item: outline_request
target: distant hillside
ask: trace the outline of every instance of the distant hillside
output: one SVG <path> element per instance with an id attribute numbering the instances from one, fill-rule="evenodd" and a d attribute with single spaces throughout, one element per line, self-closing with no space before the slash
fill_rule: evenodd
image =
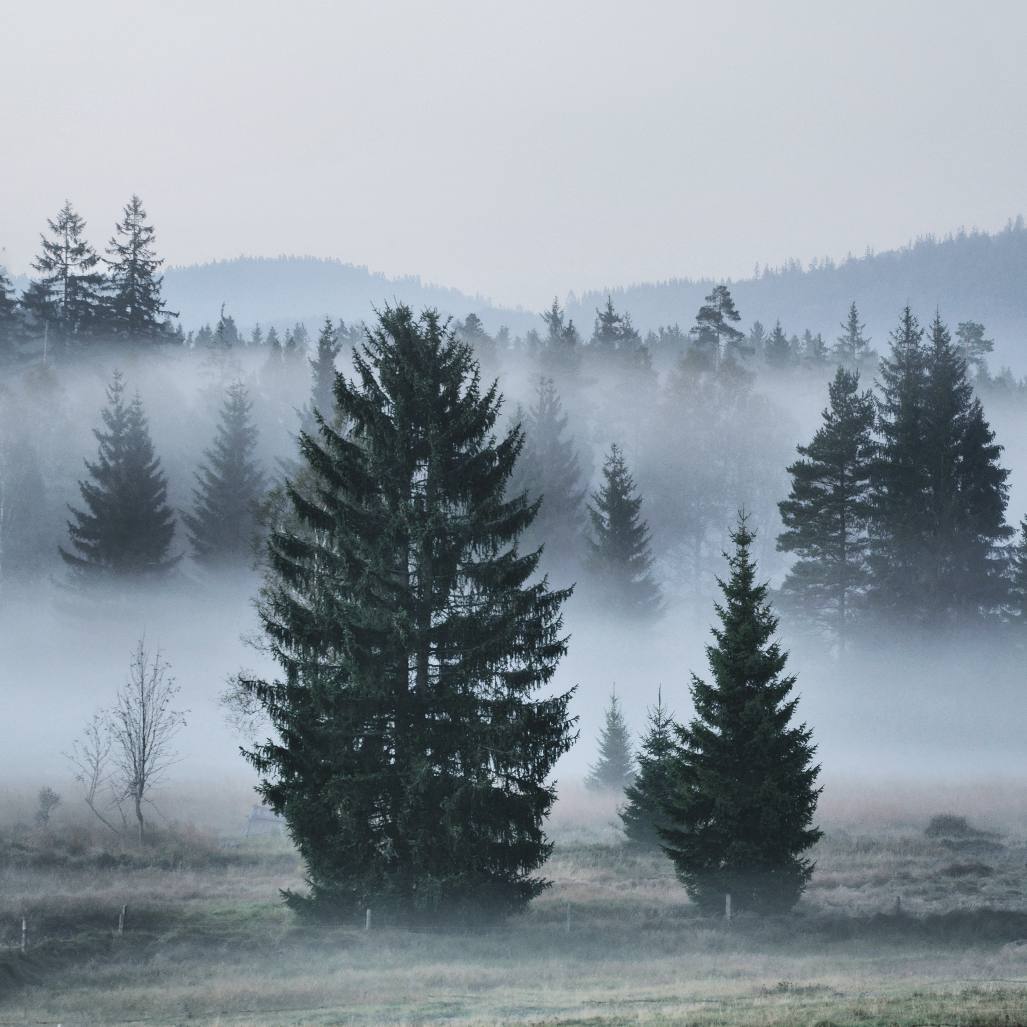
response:
<path id="1" fill-rule="evenodd" d="M 400 300 L 416 308 L 432 306 L 447 314 L 462 318 L 472 311 L 479 315 L 493 329 L 504 323 L 517 331 L 533 321 L 533 314 L 496 310 L 486 298 L 470 296 L 458 290 L 424 283 L 419 277 L 392 278 L 357 265 L 308 257 L 242 258 L 167 269 L 165 276 L 165 294 L 169 307 L 179 312 L 182 325 L 188 330 L 216 321 L 222 302 L 244 329 L 255 323 L 285 325 L 301 320 L 313 327 L 327 315 L 348 321 L 369 320 L 373 307 Z"/>
<path id="2" fill-rule="evenodd" d="M 770 327 L 778 317 L 788 332 L 800 332 L 807 327 L 833 341 L 850 302 L 855 300 L 877 348 L 882 350 L 903 306 L 908 302 L 923 320 L 929 320 L 937 308 L 952 327 L 961 320 L 981 320 L 996 343 L 995 363 L 1008 363 L 1019 373 L 1027 372 L 1027 232 L 1021 218 L 997 234 L 961 233 L 941 239 L 926 238 L 901 249 L 803 269 L 796 265 L 730 284 L 746 328 L 757 318 Z M 672 280 L 610 289 L 616 307 L 629 310 L 637 326 L 647 328 L 677 322 L 687 329 L 713 281 Z M 607 289 L 569 298 L 568 310 L 584 333 L 591 329 L 596 307 L 605 301 Z"/>
<path id="3" fill-rule="evenodd" d="M 851 301 L 855 299 L 876 348 L 883 350 L 900 311 L 908 301 L 924 322 L 938 309 L 951 326 L 968 319 L 982 321 L 997 344 L 993 367 L 1008 363 L 1018 374 L 1027 373 L 1027 232 L 1021 218 L 999 233 L 961 233 L 941 239 L 926 238 L 902 249 L 803 268 L 797 264 L 730 283 L 746 328 L 757 318 L 770 328 L 778 317 L 789 334 L 808 328 L 833 341 Z M 170 308 L 179 311 L 186 331 L 216 321 L 222 302 L 245 331 L 257 321 L 282 327 L 303 319 L 312 330 L 326 315 L 351 321 L 370 319 L 372 307 L 395 300 L 417 307 L 431 306 L 460 319 L 473 310 L 492 332 L 505 323 L 515 334 L 543 326 L 537 312 L 496 307 L 485 298 L 424 282 L 418 277 L 392 278 L 352 264 L 307 257 L 244 258 L 166 269 L 165 292 Z M 592 291 L 567 298 L 567 308 L 585 337 L 590 334 L 596 310 L 610 292 L 618 309 L 629 311 L 640 330 L 676 323 L 688 329 L 713 280 L 672 280 Z M 15 278 L 19 291 L 28 279 Z"/>

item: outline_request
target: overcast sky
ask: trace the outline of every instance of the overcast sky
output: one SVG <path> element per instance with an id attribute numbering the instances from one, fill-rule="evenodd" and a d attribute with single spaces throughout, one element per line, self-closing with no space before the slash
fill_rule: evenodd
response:
<path id="1" fill-rule="evenodd" d="M 0 257 L 15 272 L 27 270 L 44 223 L 68 196 L 87 220 L 92 239 L 104 243 L 126 197 L 138 191 L 156 224 L 160 251 L 173 263 L 284 253 L 332 256 L 390 273 L 408 273 L 538 309 L 555 292 L 687 275 L 746 276 L 759 263 L 892 247 L 918 235 L 960 227 L 996 228 L 1027 208 L 1027 6 L 1021 2 L 680 2 L 375 0 L 371 2 L 292 0 L 78 0 L 5 2 L 0 37 Z"/>

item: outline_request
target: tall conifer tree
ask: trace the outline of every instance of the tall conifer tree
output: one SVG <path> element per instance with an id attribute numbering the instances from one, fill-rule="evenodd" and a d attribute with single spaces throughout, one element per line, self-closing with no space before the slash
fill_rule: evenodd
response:
<path id="1" fill-rule="evenodd" d="M 842 333 L 836 340 L 833 350 L 833 356 L 836 362 L 850 370 L 863 368 L 872 360 L 871 340 L 865 335 L 866 326 L 861 322 L 856 303 L 852 302 L 845 322 L 841 325 Z"/>
<path id="2" fill-rule="evenodd" d="M 205 462 L 197 472 L 193 511 L 183 515 L 193 552 L 198 561 L 209 566 L 241 565 L 253 556 L 258 529 L 259 507 L 265 492 L 264 474 L 255 460 L 258 433 L 251 416 L 252 406 L 245 385 L 236 381 L 227 390 L 214 443 L 205 453 Z"/>
<path id="3" fill-rule="evenodd" d="M 60 548 L 60 554 L 79 582 L 154 577 L 167 573 L 180 559 L 169 555 L 175 528 L 174 514 L 167 503 L 167 482 L 154 451 L 144 410 L 138 395 L 126 403 L 123 376 L 116 371 L 107 392 L 108 404 L 101 414 L 105 430 L 93 431 L 100 445 L 96 462 L 86 462 L 90 478 L 79 483 L 85 509 L 71 508 L 73 519 L 68 525 L 72 552 Z"/>
<path id="4" fill-rule="evenodd" d="M 859 392 L 859 373 L 839 367 L 829 390 L 829 405 L 822 415 L 823 422 L 808 446 L 798 446 L 800 459 L 787 468 L 792 480 L 789 498 L 779 504 L 785 530 L 778 538 L 778 549 L 799 555 L 782 585 L 782 597 L 814 622 L 825 624 L 843 641 L 854 612 L 854 602 L 862 593 L 866 585 L 867 530 L 871 511 L 870 476 L 876 449 L 872 433 L 875 420 L 875 403 L 870 391 Z"/>
<path id="5" fill-rule="evenodd" d="M 1014 532 L 1005 523 L 1009 471 L 999 465 L 1001 451 L 967 376 L 967 366 L 940 317 L 936 316 L 930 328 L 930 345 L 927 351 L 927 390 L 925 400 L 925 454 L 927 458 L 927 581 L 926 605 L 935 607 L 935 617 L 959 618 L 997 611 L 1003 606 L 1005 586 L 1002 546 Z"/>
<path id="6" fill-rule="evenodd" d="M 879 376 L 881 392 L 878 421 L 879 451 L 872 472 L 874 510 L 871 522 L 870 556 L 871 578 L 869 596 L 876 610 L 885 617 L 906 612 L 922 600 L 926 582 L 924 572 L 926 553 L 923 537 L 927 521 L 925 500 L 928 487 L 926 460 L 925 400 L 927 377 L 927 360 L 922 341 L 924 333 L 908 305 L 891 335 L 891 353 L 881 361 Z"/>
<path id="7" fill-rule="evenodd" d="M 171 337 L 170 318 L 177 316 L 167 309 L 162 298 L 163 278 L 159 271 L 164 262 L 156 256 L 154 248 L 155 232 L 137 195 L 133 195 L 124 209 L 122 220 L 115 225 L 115 233 L 107 246 L 108 294 L 106 305 L 106 327 L 111 334 L 135 342 L 157 342 Z"/>
<path id="8" fill-rule="evenodd" d="M 570 693 L 539 698 L 565 650 L 559 609 L 569 594 L 532 579 L 539 554 L 520 554 L 515 543 L 537 512 L 524 496 L 504 497 L 523 438 L 519 429 L 494 437 L 501 399 L 494 384 L 482 392 L 474 354 L 430 310 L 417 317 L 404 306 L 385 309 L 355 357 L 356 379 L 335 378 L 336 417 L 318 419 L 318 437 L 300 436 L 308 487 L 287 489 L 300 528 L 274 530 L 269 545 L 270 570 L 261 607 L 262 622 L 284 676 L 274 683 L 246 682 L 271 719 L 276 736 L 250 751 L 267 804 L 285 817 L 307 868 L 308 896 L 289 896 L 293 905 L 335 917 L 357 917 L 369 906 L 388 917 L 421 918 L 515 911 L 547 886 L 536 874 L 552 850 L 542 826 L 556 796 L 549 773 L 571 743 Z M 347 423 L 345 436 L 331 425 Z"/>
<path id="9" fill-rule="evenodd" d="M 618 445 L 613 444 L 604 463 L 602 485 L 592 494 L 589 512 L 593 534 L 589 541 L 591 555 L 590 564 L 601 599 L 608 609 L 623 616 L 645 618 L 654 616 L 660 612 L 662 601 L 659 587 L 653 578 L 649 528 L 641 516 L 642 499 Z"/>
<path id="10" fill-rule="evenodd" d="M 745 347 L 746 334 L 734 326 L 741 320 L 733 298 L 727 286 L 719 285 L 712 290 L 697 313 L 695 325 L 692 330 L 694 358 L 703 368 L 714 368 L 719 364 L 721 357 L 727 354 L 739 355 Z"/>
<path id="11" fill-rule="evenodd" d="M 811 732 L 804 724 L 792 726 L 797 700 L 792 694 L 795 678 L 784 673 L 787 657 L 774 637 L 778 622 L 767 601 L 767 585 L 756 583 L 756 568 L 750 552 L 754 537 L 742 517 L 731 535 L 735 551 L 729 556 L 730 578 L 719 582 L 724 598 L 715 606 L 720 625 L 712 630 L 716 644 L 706 647 L 713 681 L 706 682 L 693 674 L 691 691 L 696 714 L 687 727 L 677 727 L 678 745 L 671 767 L 672 791 L 665 808 L 668 826 L 662 829 L 664 846 L 692 899 L 706 912 L 720 912 L 729 893 L 734 909 L 766 913 L 784 912 L 796 903 L 812 873 L 814 864 L 803 855 L 822 835 L 812 824 L 819 793 Z"/>
<path id="12" fill-rule="evenodd" d="M 312 375 L 311 404 L 304 419 L 304 429 L 308 434 L 316 432 L 316 425 L 313 412 L 317 411 L 324 417 L 331 417 L 334 407 L 334 397 L 333 393 L 336 370 L 336 361 L 340 348 L 338 333 L 330 318 L 326 318 L 318 337 L 315 357 L 310 360 Z"/>
<path id="13" fill-rule="evenodd" d="M 81 344 L 97 333 L 102 324 L 104 277 L 99 268 L 100 260 L 94 249 L 84 238 L 85 223 L 67 200 L 56 218 L 48 221 L 51 237 L 41 235 L 42 252 L 31 264 L 40 275 L 22 299 L 40 334 L 46 329 L 51 339 L 69 347 Z"/>

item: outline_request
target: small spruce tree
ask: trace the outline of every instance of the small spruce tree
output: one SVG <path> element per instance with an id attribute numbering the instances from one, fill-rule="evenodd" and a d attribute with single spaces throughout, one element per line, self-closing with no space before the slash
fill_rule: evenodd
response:
<path id="1" fill-rule="evenodd" d="M 662 601 L 660 590 L 651 573 L 652 563 L 649 528 L 641 516 L 642 500 L 619 447 L 614 443 L 604 464 L 602 485 L 592 495 L 589 510 L 593 536 L 589 539 L 590 565 L 601 601 L 611 611 L 623 616 L 642 618 L 653 617 L 661 611 Z"/>
<path id="2" fill-rule="evenodd" d="M 750 552 L 754 537 L 742 516 L 731 536 L 735 551 L 727 557 L 731 574 L 727 581 L 718 581 L 724 597 L 715 607 L 720 624 L 712 630 L 716 644 L 706 647 L 713 680 L 708 683 L 693 674 L 691 691 L 696 714 L 687 727 L 677 727 L 677 750 L 671 763 L 672 791 L 665 808 L 668 826 L 662 829 L 664 847 L 694 902 L 705 912 L 720 912 L 729 893 L 734 909 L 766 913 L 786 911 L 796 903 L 812 873 L 814 863 L 803 855 L 822 835 L 812 824 L 819 793 L 811 732 L 805 725 L 791 726 L 798 700 L 791 695 L 796 678 L 784 674 L 787 656 L 773 637 L 778 624 L 767 600 L 767 585 L 756 583 L 756 568 Z"/>
<path id="3" fill-rule="evenodd" d="M 621 792 L 630 784 L 634 776 L 634 758 L 632 752 L 630 733 L 626 724 L 614 687 L 605 711 L 604 722 L 598 741 L 598 760 L 591 766 L 585 785 L 592 790 Z"/>
<path id="4" fill-rule="evenodd" d="M 213 447 L 205 452 L 205 462 L 196 473 L 198 487 L 194 489 L 193 512 L 182 514 L 195 558 L 201 563 L 210 566 L 217 565 L 242 564 L 252 555 L 258 532 L 258 516 L 265 489 L 264 475 L 254 457 L 258 435 L 251 416 L 252 404 L 244 384 L 237 382 L 228 387 Z"/>
<path id="5" fill-rule="evenodd" d="M 68 524 L 72 552 L 60 547 L 60 553 L 78 582 L 160 576 L 169 572 L 180 559 L 169 555 L 175 528 L 174 515 L 167 502 L 167 482 L 153 447 L 140 396 L 125 402 L 123 376 L 116 371 L 107 392 L 108 404 L 101 414 L 105 430 L 93 431 L 99 443 L 98 460 L 86 463 L 90 478 L 79 483 L 85 510 L 71 508 L 73 519 Z"/>
<path id="6" fill-rule="evenodd" d="M 663 841 L 659 828 L 668 826 L 665 815 L 665 807 L 671 796 L 671 761 L 675 751 L 674 715 L 662 704 L 662 691 L 658 691 L 657 704 L 648 710 L 648 724 L 637 759 L 637 772 L 633 780 L 625 789 L 626 802 L 619 813 L 627 839 L 635 845 L 653 850 L 660 849 Z"/>

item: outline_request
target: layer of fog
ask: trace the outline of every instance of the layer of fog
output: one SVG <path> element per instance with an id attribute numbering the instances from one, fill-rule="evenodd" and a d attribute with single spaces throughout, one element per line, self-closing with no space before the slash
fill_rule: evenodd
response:
<path id="1" fill-rule="evenodd" d="M 94 710 L 108 704 L 126 676 L 131 649 L 140 635 L 164 652 L 179 683 L 188 724 L 176 740 L 181 758 L 167 779 L 239 784 L 253 779 L 238 750 L 245 742 L 219 702 L 227 679 L 241 668 L 274 673 L 266 658 L 245 641 L 259 631 L 253 601 L 260 579 L 252 570 L 214 581 L 185 559 L 172 582 L 127 601 L 85 605 L 63 589 L 64 570 L 56 559 L 30 587 L 5 588 L 0 600 L 0 716 L 5 738 L 0 757 L 3 787 L 70 785 L 66 752 Z M 782 619 L 780 632 L 799 682 L 800 716 L 813 726 L 825 774 L 877 778 L 893 775 L 943 782 L 1021 773 L 1027 718 L 1021 654 L 996 645 L 990 636 L 951 636 L 912 644 L 899 624 L 893 634 L 843 655 Z M 665 558 L 658 566 L 667 586 L 668 611 L 658 623 L 648 627 L 623 624 L 594 611 L 583 594 L 571 599 L 565 619 L 571 646 L 553 687 L 575 687 L 580 739 L 558 769 L 562 779 L 580 779 L 595 756 L 595 741 L 610 688 L 616 687 L 632 730 L 639 733 L 659 688 L 680 719 L 689 717 L 689 672 L 704 674 L 718 560 L 707 560 L 697 577 L 680 576 Z M 193 468 L 213 435 L 220 388 L 236 372 L 253 382 L 263 464 L 271 471 L 289 453 L 309 384 L 305 367 L 273 403 L 257 381 L 261 356 L 243 354 L 238 368 L 213 368 L 200 359 L 160 358 L 122 362 L 130 391 L 139 390 L 151 420 L 152 436 L 169 477 L 173 507 L 189 508 Z M 765 576 L 779 582 L 786 564 L 773 545 L 779 526 L 772 500 L 787 494 L 785 467 L 797 442 L 809 440 L 825 401 L 825 383 L 800 378 L 775 383 L 757 381 L 751 401 L 759 421 L 745 425 L 767 484 L 760 495 L 738 495 L 736 505 L 749 507 L 761 538 L 758 554 Z M 50 419 L 39 419 L 45 403 L 26 403 L 20 426 L 47 455 L 50 522 L 53 546 L 65 542 L 63 504 L 77 502 L 83 459 L 95 457 L 94 436 L 110 365 L 59 371 L 45 389 L 55 402 Z M 681 457 L 691 443 L 638 420 L 633 410 L 613 410 L 622 382 L 593 380 L 590 393 L 600 413 L 577 440 L 594 484 L 606 445 L 621 431 L 629 462 L 637 461 L 642 492 L 658 487 L 657 468 Z M 1027 411 L 1008 407 L 988 410 L 1013 473 L 1009 520 L 1016 522 L 1027 501 L 1023 480 Z M 499 368 L 511 416 L 518 402 L 529 405 L 536 369 L 527 362 Z M 188 548 L 180 532 L 175 547 Z"/>

